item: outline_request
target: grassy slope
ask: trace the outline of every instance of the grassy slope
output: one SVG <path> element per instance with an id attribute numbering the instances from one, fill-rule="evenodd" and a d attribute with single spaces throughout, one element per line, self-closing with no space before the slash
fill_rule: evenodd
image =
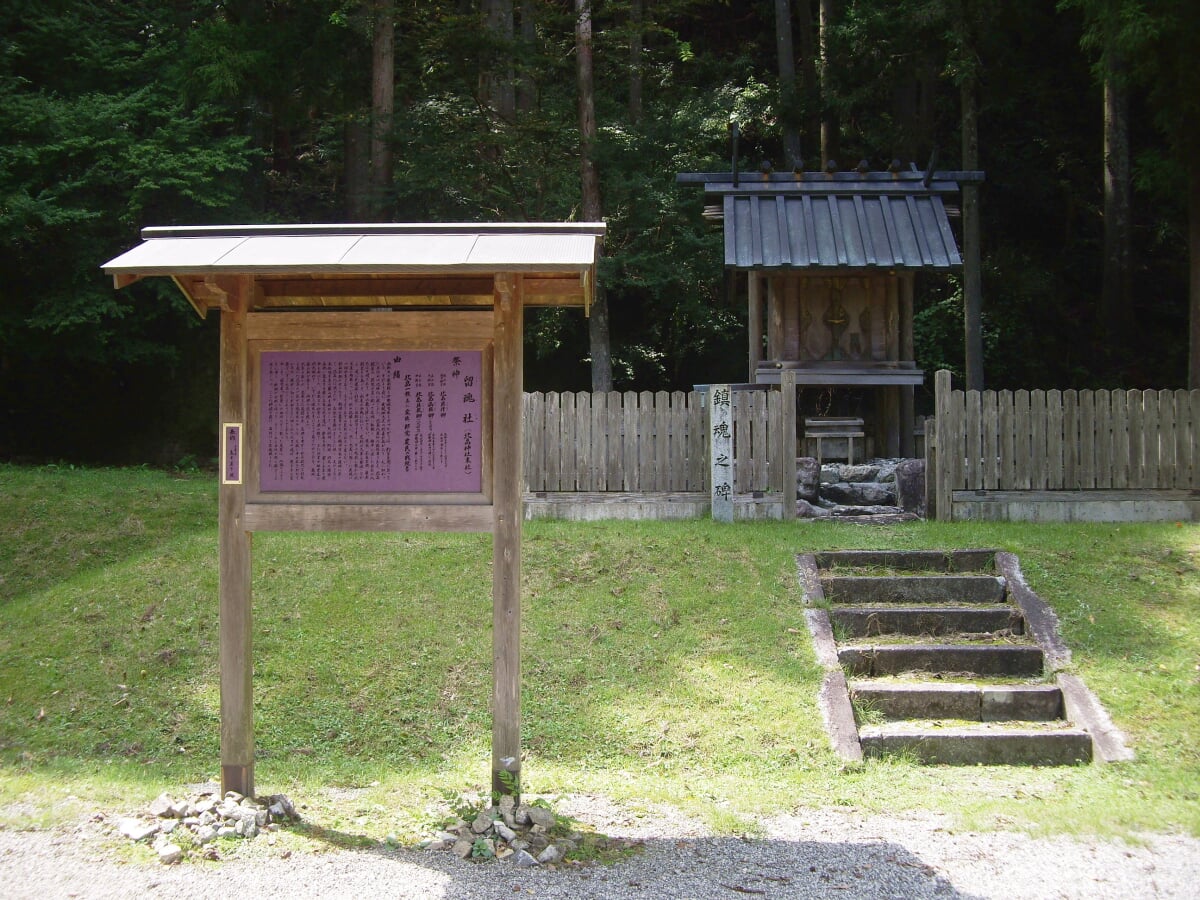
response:
<path id="1" fill-rule="evenodd" d="M 636 806 L 677 803 L 727 831 L 751 829 L 750 817 L 807 805 L 834 804 L 872 810 L 954 810 L 968 827 L 1006 826 L 1123 833 L 1164 827 L 1200 834 L 1200 697 L 1200 527 L 1171 525 L 1071 526 L 918 524 L 881 528 L 816 523 L 719 525 L 698 523 L 537 523 L 525 527 L 524 731 L 526 787 L 541 794 L 595 791 Z M 214 776 L 219 766 L 218 725 L 215 487 L 211 480 L 136 470 L 66 470 L 0 467 L 0 810 L 0 826 L 48 823 L 94 806 L 133 808 L 140 798 Z M 447 534 L 260 535 L 255 538 L 255 684 L 259 790 L 291 793 L 319 825 L 374 839 L 419 828 L 444 795 L 484 783 L 490 756 L 490 538 Z M 1059 770 L 922 768 L 895 761 L 845 767 L 830 753 L 814 700 L 820 676 L 804 626 L 794 574 L 794 553 L 810 548 L 1002 546 L 1019 554 L 1028 581 L 1056 608 L 1080 673 L 1127 733 L 1140 758 L 1132 764 Z"/>

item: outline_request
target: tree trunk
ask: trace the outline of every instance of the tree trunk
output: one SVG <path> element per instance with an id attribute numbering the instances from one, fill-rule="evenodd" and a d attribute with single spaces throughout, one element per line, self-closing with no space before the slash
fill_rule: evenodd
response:
<path id="1" fill-rule="evenodd" d="M 343 154 L 345 213 L 347 221 L 355 223 L 369 221 L 371 217 L 370 192 L 370 129 L 365 111 L 349 115 L 344 125 L 344 147 Z"/>
<path id="2" fill-rule="evenodd" d="M 1130 307 L 1131 285 L 1131 178 L 1128 87 L 1124 82 L 1123 61 L 1113 52 L 1106 54 L 1103 90 L 1104 98 L 1104 256 L 1101 292 L 1101 332 L 1106 346 L 1112 347 L 1127 333 L 1132 319 Z"/>
<path id="3" fill-rule="evenodd" d="M 593 153 L 597 130 L 595 114 L 593 70 L 591 0 L 575 0 L 576 22 L 576 44 L 580 138 L 582 205 L 582 217 L 584 221 L 597 222 L 601 220 L 601 209 L 599 179 Z M 592 391 L 608 391 L 612 389 L 612 377 L 610 347 L 610 334 L 607 299 L 597 286 L 590 312 L 589 331 L 592 366 Z"/>
<path id="4" fill-rule="evenodd" d="M 838 125 L 831 101 L 832 91 L 830 74 L 831 32 L 832 26 L 837 10 L 836 0 L 820 0 L 819 10 L 818 63 L 818 74 L 821 98 L 821 165 L 823 169 L 831 159 L 835 159 L 838 152 Z"/>
<path id="5" fill-rule="evenodd" d="M 1190 331 L 1188 389 L 1200 389 L 1200 157 L 1193 155 L 1188 159 L 1189 191 L 1188 213 L 1189 221 L 1189 309 Z"/>
<path id="6" fill-rule="evenodd" d="M 966 390 L 984 390 L 982 326 L 981 232 L 978 185 L 969 183 L 962 186 L 964 327 Z M 964 70 L 960 86 L 961 112 L 962 166 L 965 171 L 977 170 L 979 166 L 978 123 L 978 69 L 975 57 L 974 33 L 967 4 L 960 6 L 959 37 L 959 51 L 964 61 Z"/>
<path id="7" fill-rule="evenodd" d="M 791 0 L 774 0 L 777 59 L 780 86 L 781 114 L 785 159 L 782 164 L 789 169 L 802 157 L 800 143 L 796 72 L 791 10 Z"/>
<path id="8" fill-rule="evenodd" d="M 522 56 L 526 60 L 516 84 L 516 109 L 523 113 L 530 112 L 535 108 L 537 100 L 536 82 L 533 76 L 533 66 L 530 61 L 537 41 L 535 9 L 535 0 L 523 0 L 519 5 L 520 44 Z"/>
<path id="9" fill-rule="evenodd" d="M 387 218 L 392 187 L 392 157 L 391 138 L 394 109 L 394 85 L 395 81 L 394 58 L 394 0 L 373 0 L 372 85 L 372 123 L 370 145 L 370 201 L 373 220 L 382 221 Z"/>
<path id="10" fill-rule="evenodd" d="M 513 0 L 485 0 L 485 24 L 492 42 L 491 50 L 482 62 L 480 78 L 480 97 L 500 119 L 510 123 L 515 117 L 516 101 L 514 84 L 515 78 L 511 51 L 514 37 Z"/>
<path id="11" fill-rule="evenodd" d="M 794 19 L 799 40 L 799 50 L 802 86 L 801 95 L 803 99 L 802 110 L 804 129 L 802 143 L 807 140 L 810 151 L 819 142 L 821 127 L 820 86 L 817 73 L 817 55 L 811 6 L 807 1 L 800 4 L 798 16 Z"/>
<path id="12" fill-rule="evenodd" d="M 644 33 L 643 29 L 644 7 L 644 0 L 630 0 L 630 45 L 628 115 L 630 123 L 636 125 L 642 117 L 643 64 L 643 49 Z"/>

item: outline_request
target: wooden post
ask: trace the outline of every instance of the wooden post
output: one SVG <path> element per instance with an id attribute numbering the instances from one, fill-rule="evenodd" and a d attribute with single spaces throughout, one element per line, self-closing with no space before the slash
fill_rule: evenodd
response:
<path id="1" fill-rule="evenodd" d="M 221 762 L 222 793 L 232 790 L 246 796 L 254 796 L 254 741 L 252 691 L 251 535 L 244 527 L 245 490 L 243 477 L 232 483 L 224 477 L 219 490 L 219 582 L 220 638 L 219 651 Z M 240 423 L 243 436 L 247 417 L 247 353 L 246 316 L 253 287 L 253 277 L 239 276 L 236 293 L 229 296 L 229 309 L 221 313 L 219 422 L 223 425 Z"/>
<path id="2" fill-rule="evenodd" d="M 911 363 L 915 360 L 914 321 L 914 275 L 907 273 L 899 277 L 900 322 L 900 360 Z M 912 458 L 915 454 L 915 412 L 914 385 L 905 385 L 900 387 L 900 455 L 905 458 Z"/>
<path id="3" fill-rule="evenodd" d="M 521 550 L 523 510 L 521 483 L 523 368 L 523 288 L 520 276 L 502 273 L 494 277 L 494 338 L 493 495 L 494 517 L 493 544 L 493 703 L 492 790 L 504 794 L 520 794 L 521 761 L 521 712 L 520 708 Z"/>
<path id="4" fill-rule="evenodd" d="M 762 281 L 761 276 L 754 270 L 747 273 L 748 281 L 748 338 L 749 346 L 748 383 L 755 383 L 757 368 L 763 357 L 763 314 Z"/>
<path id="5" fill-rule="evenodd" d="M 785 296 L 784 283 L 779 277 L 772 277 L 768 282 L 767 311 L 767 354 L 769 360 L 777 362 L 784 358 L 785 337 L 784 332 L 784 308 Z"/>
<path id="6" fill-rule="evenodd" d="M 734 465 L 732 396 L 729 384 L 712 384 L 709 390 L 710 423 L 711 507 L 713 520 L 732 523 L 733 519 Z"/>
<path id="7" fill-rule="evenodd" d="M 937 494 L 935 503 L 937 519 L 943 521 L 953 521 L 952 491 L 953 487 L 954 460 L 958 449 L 950 418 L 951 388 L 951 376 L 948 370 L 938 370 L 935 376 L 936 468 L 933 472 L 926 471 L 926 479 L 933 478 L 937 486 Z"/>
<path id="8" fill-rule="evenodd" d="M 796 519 L 797 494 L 796 477 L 797 473 L 796 460 L 796 371 L 790 369 L 781 371 L 781 394 L 782 410 L 779 446 L 777 452 L 783 468 L 782 507 L 782 519 L 787 521 Z"/>

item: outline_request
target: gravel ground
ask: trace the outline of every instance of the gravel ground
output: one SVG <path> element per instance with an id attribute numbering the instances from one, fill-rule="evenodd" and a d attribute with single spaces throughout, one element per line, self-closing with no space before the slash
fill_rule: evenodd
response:
<path id="1" fill-rule="evenodd" d="M 259 858 L 170 866 L 116 861 L 107 826 L 85 823 L 75 829 L 35 832 L 0 831 L 0 898 L 50 900 L 75 897 L 96 900 L 115 898 L 311 897 L 327 900 L 368 897 L 476 900 L 530 896 L 541 898 L 813 898 L 1114 898 L 1194 898 L 1200 884 L 1200 839 L 1148 834 L 1136 843 L 1062 838 L 1036 839 L 1017 833 L 955 832 L 947 818 L 934 816 L 880 817 L 819 808 L 763 820 L 761 837 L 714 837 L 670 809 L 634 815 L 595 797 L 559 803 L 558 809 L 610 835 L 644 840 L 646 851 L 633 859 L 610 866 L 524 869 L 508 863 L 467 863 L 445 852 L 397 850 L 341 850 L 288 856 L 268 846 Z"/>

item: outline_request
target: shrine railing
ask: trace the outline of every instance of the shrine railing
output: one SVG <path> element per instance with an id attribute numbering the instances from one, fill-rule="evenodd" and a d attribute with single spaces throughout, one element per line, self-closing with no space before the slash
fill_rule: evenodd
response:
<path id="1" fill-rule="evenodd" d="M 950 372 L 938 371 L 935 380 L 935 416 L 927 425 L 927 497 L 938 519 L 1009 516 L 980 514 L 981 504 L 996 500 L 1051 503 L 1118 502 L 1145 501 L 1190 500 L 1190 494 L 1200 488 L 1200 391 L 1170 390 L 1060 390 L 976 391 L 951 390 Z M 1035 518 L 1088 518 L 1086 514 L 1029 516 Z M 1024 499 L 998 497 L 1005 493 L 1022 494 Z"/>
<path id="2" fill-rule="evenodd" d="M 709 492 L 709 413 L 704 392 L 645 392 L 570 392 L 526 393 L 524 401 L 524 468 L 527 491 L 538 492 Z M 771 448 L 776 446 L 783 416 L 779 390 L 756 390 L 733 393 L 735 481 L 736 493 L 782 490 L 783 465 L 771 465 Z"/>

